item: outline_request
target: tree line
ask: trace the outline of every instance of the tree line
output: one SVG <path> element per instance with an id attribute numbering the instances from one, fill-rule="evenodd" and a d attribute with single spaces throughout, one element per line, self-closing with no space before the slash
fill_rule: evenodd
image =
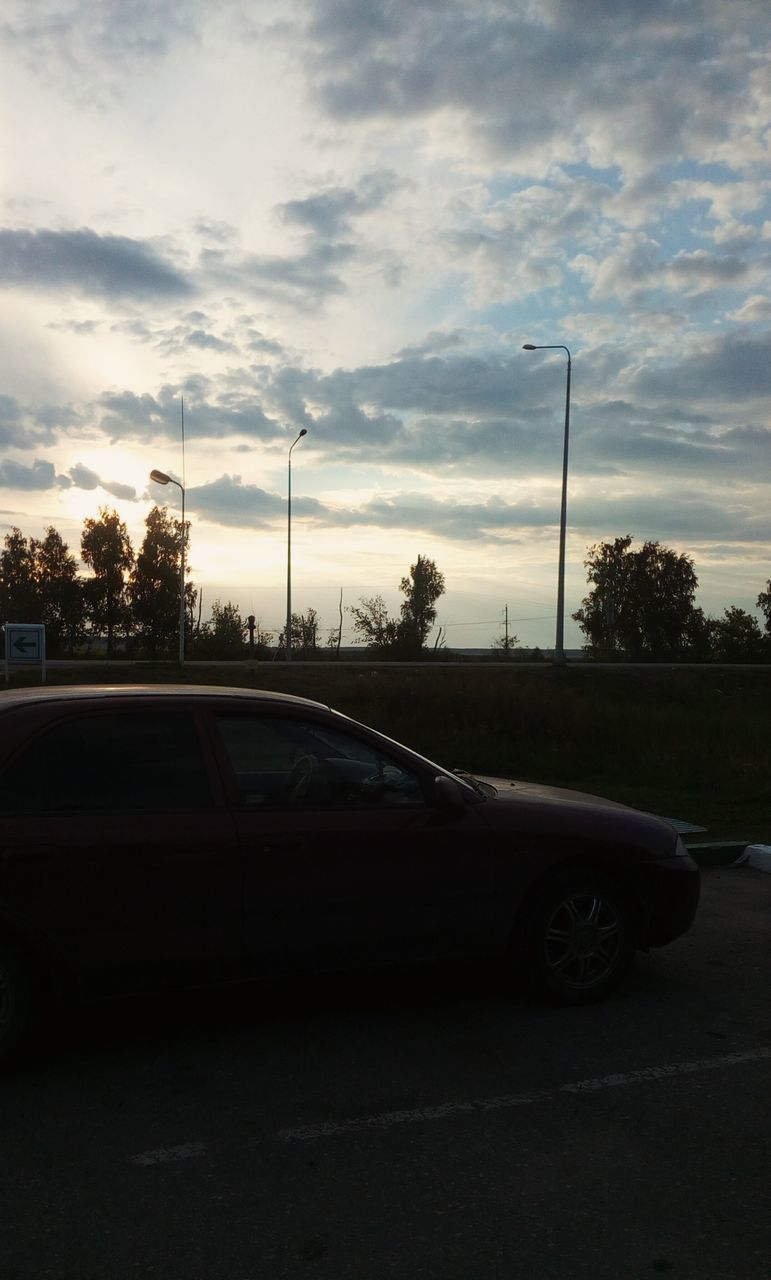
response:
<path id="1" fill-rule="evenodd" d="M 180 560 L 183 532 L 187 543 L 190 528 L 156 505 L 147 514 L 142 545 L 135 555 L 126 525 L 115 511 L 105 508 L 83 522 L 79 557 L 89 573 L 81 575 L 76 557 L 52 525 L 41 539 L 26 536 L 16 527 L 6 534 L 0 556 L 0 621 L 44 623 L 49 656 L 72 656 L 99 636 L 110 658 L 119 650 L 131 656 L 158 659 L 175 657 L 179 638 Z M 771 579 L 756 598 L 764 621 L 764 631 L 754 616 L 732 605 L 719 617 L 709 617 L 694 603 L 698 580 L 692 558 L 649 540 L 635 551 L 631 535 L 590 546 L 585 563 L 590 590 L 573 616 L 582 630 L 588 655 L 601 660 L 727 662 L 771 661 Z M 398 585 L 404 598 L 397 615 L 391 617 L 381 595 L 364 598 L 349 609 L 355 635 L 373 657 L 412 660 L 446 649 L 442 627 L 428 646 L 437 619 L 436 601 L 445 593 L 445 579 L 434 561 L 420 554 Z M 209 620 L 201 624 L 202 596 L 191 581 L 185 580 L 184 605 L 186 655 L 200 659 L 267 658 L 284 651 L 286 634 L 266 631 L 254 617 L 243 618 L 236 604 L 214 600 Z M 340 652 L 343 627 L 342 592 L 338 624 L 323 638 L 319 616 L 313 608 L 291 615 L 292 648 L 298 658 Z M 525 656 L 515 636 L 507 634 L 490 647 L 504 657 Z"/>
<path id="2" fill-rule="evenodd" d="M 584 634 L 588 653 L 598 659 L 640 661 L 748 662 L 771 661 L 771 579 L 759 593 L 756 604 L 764 619 L 764 631 L 755 616 L 736 606 L 728 606 L 720 617 L 709 617 L 694 603 L 698 582 L 693 559 L 655 541 L 645 541 L 639 549 L 633 550 L 631 534 L 591 546 L 585 562 L 591 589 L 573 616 Z"/>
<path id="3" fill-rule="evenodd" d="M 45 624 L 48 656 L 72 656 L 99 637 L 109 659 L 119 652 L 148 659 L 167 659 L 178 653 L 182 524 L 164 507 L 153 507 L 146 517 L 144 538 L 136 554 L 126 526 L 115 511 L 102 507 L 97 517 L 84 520 L 79 555 L 89 574 L 81 575 L 76 556 L 52 525 L 41 539 L 26 537 L 18 527 L 6 534 L 0 554 L 0 621 Z M 435 600 L 444 592 L 444 579 L 434 562 L 420 555 L 399 587 L 406 596 L 398 618 L 390 619 L 381 596 L 361 600 L 351 612 L 355 632 L 373 654 L 402 658 L 419 658 L 436 618 Z M 254 617 L 243 618 L 237 604 L 214 600 L 209 621 L 201 623 L 202 596 L 187 578 L 184 585 L 185 652 L 190 658 L 217 659 L 273 656 L 274 632 L 265 631 Z M 323 647 L 317 610 L 291 614 L 292 648 L 298 657 L 315 657 Z M 329 632 L 325 648 L 340 653 L 343 615 L 341 598 L 339 626 Z M 285 628 L 277 634 L 277 652 L 285 650 Z M 189 522 L 185 522 L 185 546 L 189 535 Z"/>

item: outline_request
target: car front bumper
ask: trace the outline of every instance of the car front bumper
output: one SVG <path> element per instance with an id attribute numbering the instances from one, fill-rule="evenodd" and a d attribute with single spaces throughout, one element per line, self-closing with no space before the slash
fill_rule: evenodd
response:
<path id="1" fill-rule="evenodd" d="M 678 855 L 655 861 L 646 866 L 641 896 L 646 907 L 641 947 L 645 948 L 663 946 L 684 934 L 691 926 L 694 920 L 700 896 L 700 869 L 689 855 Z"/>

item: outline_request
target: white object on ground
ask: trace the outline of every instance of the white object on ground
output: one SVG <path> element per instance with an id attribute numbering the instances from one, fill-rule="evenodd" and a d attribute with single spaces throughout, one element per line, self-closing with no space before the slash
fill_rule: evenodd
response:
<path id="1" fill-rule="evenodd" d="M 771 846 L 758 844 L 748 845 L 744 852 L 738 860 L 736 865 L 747 865 L 760 870 L 771 873 Z"/>

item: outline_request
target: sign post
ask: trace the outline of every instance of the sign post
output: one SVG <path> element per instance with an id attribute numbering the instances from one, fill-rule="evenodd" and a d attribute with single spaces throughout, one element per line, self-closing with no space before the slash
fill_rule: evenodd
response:
<path id="1" fill-rule="evenodd" d="M 3 628 L 5 639 L 5 680 L 9 682 L 11 666 L 41 665 L 41 682 L 45 682 L 46 675 L 45 660 L 45 626 L 41 624 L 6 623 Z"/>

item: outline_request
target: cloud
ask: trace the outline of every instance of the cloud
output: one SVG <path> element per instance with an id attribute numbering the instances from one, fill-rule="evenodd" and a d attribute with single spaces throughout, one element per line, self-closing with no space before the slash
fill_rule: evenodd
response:
<path id="1" fill-rule="evenodd" d="M 251 484 L 244 484 L 240 476 L 226 474 L 205 485 L 188 489 L 186 494 L 188 509 L 195 512 L 198 516 L 222 525 L 246 528 L 270 528 L 278 517 L 286 518 L 286 500 L 280 495 L 272 493 Z M 292 512 L 298 518 L 317 518 L 325 516 L 328 509 L 314 499 L 298 497 L 293 499 Z"/>
<path id="2" fill-rule="evenodd" d="M 19 440 L 23 439 L 24 433 L 22 410 L 21 406 L 15 398 L 4 394 L 0 394 L 0 444 L 6 446 L 13 445 L 19 448 Z"/>
<path id="3" fill-rule="evenodd" d="M 226 256 L 222 251 L 204 250 L 201 256 L 201 266 L 204 278 L 213 287 L 252 294 L 260 298 L 273 297 L 296 306 L 306 306 L 309 300 L 320 302 L 346 291 L 341 270 L 355 258 L 355 244 L 348 242 L 327 243 L 308 236 L 305 247 L 300 252 L 286 255 L 264 255 Z"/>
<path id="4" fill-rule="evenodd" d="M 192 289 L 185 277 L 163 260 L 148 243 L 122 236 L 100 235 L 87 228 L 69 231 L 10 229 L 0 229 L 0 285 L 55 290 L 75 290 L 84 294 L 103 299 L 168 300 L 185 296 Z"/>
<path id="5" fill-rule="evenodd" d="M 237 344 L 221 338 L 203 328 L 191 328 L 186 323 L 163 330 L 146 328 L 144 339 L 154 343 L 167 355 L 187 351 L 208 351 L 220 356 L 229 355 L 238 351 Z"/>
<path id="6" fill-rule="evenodd" d="M 66 477 L 58 477 L 59 484 L 63 487 L 68 487 L 72 486 L 89 491 L 101 488 L 115 497 L 124 500 L 133 501 L 137 500 L 137 493 L 134 487 L 115 481 L 105 481 L 94 471 L 82 464 L 77 464 L 70 468 Z"/>
<path id="7" fill-rule="evenodd" d="M 467 227 L 446 232 L 447 245 L 451 248 L 457 269 L 468 273 L 471 280 L 473 301 L 482 306 L 515 298 L 519 300 L 563 283 L 572 245 L 580 245 L 585 252 L 592 245 L 605 243 L 608 210 L 614 195 L 612 186 L 556 171 L 550 185 L 527 185 L 501 199 L 485 200 L 481 208 L 474 208 L 466 213 Z M 464 210 L 459 206 L 458 216 L 463 218 Z"/>
<path id="8" fill-rule="evenodd" d="M 258 440 L 271 440 L 280 430 L 279 424 L 261 410 L 253 388 L 251 393 L 214 392 L 214 399 L 206 398 L 215 390 L 205 378 L 189 379 L 174 387 L 164 386 L 156 397 L 148 393 L 138 394 L 127 390 L 119 393 L 109 392 L 101 397 L 97 407 L 101 427 L 114 442 L 129 438 L 151 438 L 164 437 L 179 440 L 181 421 L 180 395 L 184 397 L 186 409 L 185 429 L 188 439 L 221 439 L 233 436 L 242 436 Z"/>
<path id="9" fill-rule="evenodd" d="M 757 2 L 728 8 L 723 0 L 698 0 L 686 6 L 668 0 L 612 4 L 597 0 L 591 6 L 545 0 L 537 6 L 518 0 L 503 6 L 493 0 L 416 0 L 408 6 L 394 1 L 373 7 L 369 0 L 317 0 L 306 30 L 308 72 L 318 103 L 331 118 L 349 123 L 376 118 L 442 120 L 457 132 L 459 123 L 488 154 L 542 174 L 556 161 L 575 163 L 586 159 L 597 168 L 617 166 L 632 174 L 687 155 L 731 157 L 731 142 L 738 164 L 751 146 L 762 142 L 762 85 L 751 80 L 739 51 L 764 45 L 771 26 L 768 9 Z"/>
<path id="10" fill-rule="evenodd" d="M 728 317 L 742 326 L 760 327 L 771 324 L 771 298 L 765 295 L 751 295 Z"/>
<path id="11" fill-rule="evenodd" d="M 640 401 L 666 399 L 702 406 L 728 406 L 730 412 L 735 404 L 745 405 L 760 402 L 767 419 L 767 407 L 771 393 L 771 329 L 757 334 L 736 333 L 712 337 L 703 341 L 700 349 L 667 364 L 647 365 L 630 382 Z"/>
<path id="12" fill-rule="evenodd" d="M 95 6 L 76 0 L 37 0 L 32 7 L 24 0 L 4 0 L 0 38 L 18 56 L 22 56 L 31 71 L 42 79 L 53 83 L 77 100 L 88 100 L 98 105 L 114 97 L 122 80 L 142 65 L 165 57 L 177 40 L 195 33 L 197 15 L 204 9 L 200 0 L 176 0 L 173 5 L 158 5 L 155 0 L 102 0 Z"/>
<path id="13" fill-rule="evenodd" d="M 44 405 L 31 408 L 12 396 L 0 394 L 0 445 L 20 449 L 30 449 L 39 445 L 52 443 L 57 433 L 57 428 L 73 426 L 77 420 L 77 415 L 70 407 Z"/>
<path id="14" fill-rule="evenodd" d="M 157 393 L 109 392 L 75 418 L 77 429 L 88 417 L 116 443 L 143 440 L 180 441 L 180 396 L 184 396 L 187 440 L 228 441 L 230 448 L 263 446 L 284 452 L 292 432 L 307 430 L 308 444 L 327 465 L 399 469 L 450 481 L 462 476 L 493 477 L 505 466 L 517 483 L 529 476 L 551 480 L 557 473 L 562 441 L 564 362 L 508 350 L 469 351 L 450 343 L 441 355 L 404 354 L 386 362 L 323 373 L 291 362 L 227 370 L 227 376 L 197 377 L 162 387 Z M 669 468 L 673 474 L 708 475 L 717 468 L 724 474 L 749 477 L 760 467 L 770 438 L 764 407 L 770 392 L 771 335 L 739 331 L 703 336 L 647 353 L 619 348 L 574 349 L 572 475 L 643 475 Z"/>
<path id="15" fill-rule="evenodd" d="M 524 499 L 509 501 L 496 494 L 475 501 L 433 497 L 423 492 L 402 491 L 377 497 L 357 507 L 332 506 L 310 498 L 293 497 L 293 518 L 329 530 L 377 529 L 385 531 L 408 531 L 431 537 L 485 546 L 515 545 L 553 530 L 555 539 L 559 523 L 559 497 L 556 490 L 550 499 Z M 709 536 L 729 542 L 760 543 L 771 539 L 771 512 L 759 513 L 751 498 L 720 503 L 709 491 L 696 497 L 680 494 L 676 503 L 665 493 L 620 494 L 597 487 L 588 495 L 571 496 L 568 509 L 570 537 L 583 536 L 588 544 L 630 530 L 636 537 L 689 543 Z M 285 517 L 285 498 L 226 474 L 214 481 L 187 491 L 187 509 L 196 517 L 224 526 L 255 530 L 274 529 Z"/>
<path id="16" fill-rule="evenodd" d="M 9 458 L 0 463 L 0 487 L 27 491 L 46 490 L 52 488 L 56 481 L 56 472 L 53 464 L 47 461 L 36 459 L 30 468 Z"/>
<path id="17" fill-rule="evenodd" d="M 293 307 L 305 307 L 310 303 L 318 305 L 347 291 L 345 272 L 360 257 L 361 245 L 353 225 L 357 220 L 381 208 L 402 184 L 393 171 L 384 169 L 362 175 L 354 185 L 326 185 L 306 196 L 279 203 L 275 211 L 283 225 L 299 232 L 299 247 L 284 253 L 268 254 L 240 253 L 233 244 L 204 246 L 199 260 L 204 281 L 218 288 L 225 288 L 237 294 L 247 292 L 260 298 L 274 298 Z M 390 259 L 385 262 L 385 270 L 398 280 L 399 265 Z"/>
<path id="18" fill-rule="evenodd" d="M 307 197 L 286 202 L 278 206 L 280 215 L 288 223 L 297 225 L 311 231 L 323 240 L 336 240 L 349 234 L 354 219 L 381 207 L 391 194 L 402 184 L 394 171 L 382 170 L 363 175 L 355 187 L 333 186 Z"/>
<path id="19" fill-rule="evenodd" d="M 102 488 L 116 498 L 128 501 L 136 501 L 138 496 L 135 487 L 123 484 L 116 481 L 109 482 L 102 480 Z"/>
<path id="20" fill-rule="evenodd" d="M 98 474 L 81 464 L 77 465 L 69 469 L 69 477 L 73 485 L 86 490 L 94 490 L 100 486 L 101 482 Z"/>

